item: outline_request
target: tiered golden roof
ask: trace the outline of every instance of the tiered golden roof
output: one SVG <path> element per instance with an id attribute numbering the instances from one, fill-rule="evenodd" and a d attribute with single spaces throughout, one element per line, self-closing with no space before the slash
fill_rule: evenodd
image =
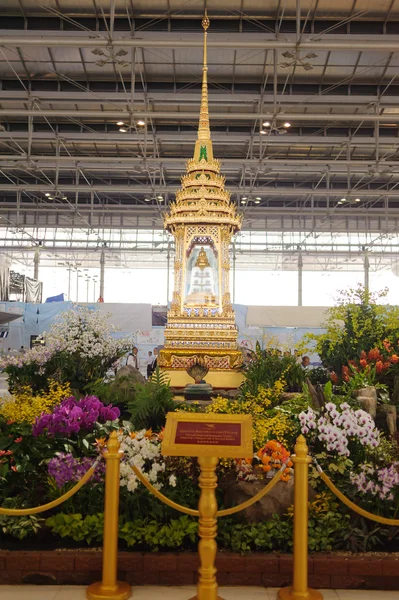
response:
<path id="1" fill-rule="evenodd" d="M 208 104 L 207 63 L 207 30 L 210 23 L 206 15 L 201 23 L 204 29 L 204 51 L 202 87 L 200 117 L 198 131 L 198 138 L 195 145 L 194 158 L 187 161 L 186 174 L 181 178 L 182 187 L 176 194 L 176 201 L 170 205 L 170 213 L 165 216 L 164 223 L 165 229 L 173 233 L 177 224 L 192 223 L 218 223 L 231 226 L 231 232 L 235 233 L 240 229 L 242 218 L 237 213 L 236 206 L 230 202 L 230 193 L 224 189 L 225 177 L 220 174 L 220 161 L 213 158 L 213 147 L 211 139 Z"/>

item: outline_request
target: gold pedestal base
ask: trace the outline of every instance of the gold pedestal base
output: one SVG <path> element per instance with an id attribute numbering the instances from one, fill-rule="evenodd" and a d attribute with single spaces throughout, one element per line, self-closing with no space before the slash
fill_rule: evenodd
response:
<path id="1" fill-rule="evenodd" d="M 209 599 L 205 596 L 204 596 L 200 598 L 199 597 L 198 595 L 195 596 L 189 599 L 190 600 L 213 600 L 213 597 L 212 597 Z M 225 600 L 221 597 L 219 596 L 218 595 L 216 600 Z"/>
<path id="2" fill-rule="evenodd" d="M 132 594 L 132 590 L 131 586 L 127 583 L 118 581 L 114 589 L 104 588 L 102 582 L 97 582 L 92 584 L 87 588 L 86 593 L 86 598 L 89 600 L 128 600 Z"/>
<path id="3" fill-rule="evenodd" d="M 308 588 L 307 592 L 294 592 L 292 587 L 286 587 L 280 589 L 277 594 L 278 600 L 323 600 L 323 595 L 319 591 Z"/>
<path id="4" fill-rule="evenodd" d="M 217 371 L 210 370 L 205 378 L 206 382 L 210 384 L 215 389 L 237 389 L 246 378 L 242 372 L 230 370 L 223 370 Z M 193 378 L 189 376 L 185 370 L 179 369 L 161 368 L 161 371 L 169 377 L 171 386 L 174 387 L 183 388 L 188 384 L 193 384 Z"/>

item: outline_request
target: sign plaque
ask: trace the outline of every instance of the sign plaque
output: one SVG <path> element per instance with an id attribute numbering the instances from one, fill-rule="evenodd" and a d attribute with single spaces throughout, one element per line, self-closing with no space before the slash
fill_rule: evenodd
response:
<path id="1" fill-rule="evenodd" d="M 253 455 L 252 434 L 252 417 L 248 415 L 231 415 L 206 413 L 168 413 L 167 417 L 162 446 L 162 454 L 168 456 L 194 456 L 199 457 L 203 456 L 225 458 L 245 458 Z"/>

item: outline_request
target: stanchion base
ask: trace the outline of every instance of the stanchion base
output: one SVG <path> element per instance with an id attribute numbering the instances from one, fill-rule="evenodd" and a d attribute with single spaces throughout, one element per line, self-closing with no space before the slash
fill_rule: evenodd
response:
<path id="1" fill-rule="evenodd" d="M 189 599 L 192 600 L 198 600 L 198 596 L 197 595 L 195 596 Z M 218 600 L 225 600 L 222 597 L 218 596 L 217 599 Z"/>
<path id="2" fill-rule="evenodd" d="M 308 588 L 307 592 L 295 592 L 292 587 L 286 587 L 280 589 L 277 594 L 278 600 L 323 600 L 323 595 L 319 591 Z"/>
<path id="3" fill-rule="evenodd" d="M 86 593 L 86 598 L 89 600 L 127 600 L 131 597 L 132 593 L 132 588 L 128 583 L 124 582 L 117 581 L 115 589 L 111 590 L 108 588 L 104 588 L 102 582 L 97 582 L 92 584 L 87 588 Z"/>

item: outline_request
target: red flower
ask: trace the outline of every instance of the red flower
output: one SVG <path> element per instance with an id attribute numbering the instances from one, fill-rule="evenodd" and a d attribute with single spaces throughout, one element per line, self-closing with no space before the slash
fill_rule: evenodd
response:
<path id="1" fill-rule="evenodd" d="M 13 425 L 11 424 L 15 423 L 15 421 L 10 419 L 11 420 L 9 420 L 5 423 L 8 425 Z"/>
<path id="2" fill-rule="evenodd" d="M 383 371 L 384 367 L 384 366 L 381 360 L 378 360 L 376 363 L 375 368 L 376 366 L 376 373 L 381 373 Z"/>
<path id="3" fill-rule="evenodd" d="M 366 359 L 367 357 L 367 355 L 365 351 L 363 350 L 361 353 L 360 358 L 362 359 Z"/>
<path id="4" fill-rule="evenodd" d="M 384 362 L 383 365 L 383 369 L 385 370 L 390 369 L 388 368 L 392 365 L 391 364 L 388 360 L 387 362 Z"/>
<path id="5" fill-rule="evenodd" d="M 343 366 L 342 369 L 342 376 L 344 381 L 347 382 L 349 381 L 350 377 L 349 372 L 349 368 L 347 366 Z"/>
<path id="6" fill-rule="evenodd" d="M 13 441 L 15 442 L 13 443 L 20 443 L 23 439 L 23 437 L 21 436 L 19 437 Z"/>
<path id="7" fill-rule="evenodd" d="M 361 359 L 360 361 L 360 365 L 364 370 L 367 366 L 367 360 L 365 359 Z"/>
<path id="8" fill-rule="evenodd" d="M 15 472 L 17 472 L 17 468 L 14 464 L 12 467 L 11 465 L 11 469 Z"/>
<path id="9" fill-rule="evenodd" d="M 394 353 L 391 357 L 391 362 L 395 364 L 399 361 L 399 357 L 395 354 Z"/>
<path id="10" fill-rule="evenodd" d="M 337 374 L 333 371 L 333 373 L 332 371 L 330 375 L 331 381 L 335 384 L 339 383 L 338 382 L 338 378 Z"/>

